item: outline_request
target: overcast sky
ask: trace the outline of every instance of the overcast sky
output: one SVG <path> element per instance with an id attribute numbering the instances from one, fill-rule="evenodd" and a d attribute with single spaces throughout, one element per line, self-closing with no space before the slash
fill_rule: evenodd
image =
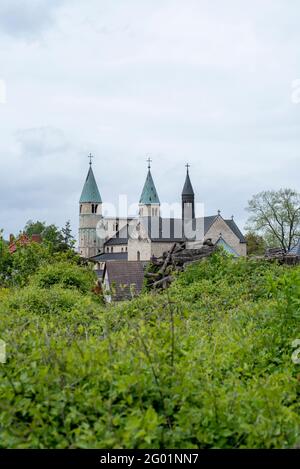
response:
<path id="1" fill-rule="evenodd" d="M 198 201 L 204 202 L 207 215 L 215 214 L 220 208 L 224 217 L 234 216 L 243 229 L 247 215 L 245 208 L 250 197 L 261 190 L 291 187 L 300 190 L 300 106 L 292 96 L 292 83 L 300 77 L 300 0 L 169 0 L 0 0 L 0 93 L 6 84 L 6 103 L 0 103 L 0 152 L 1 158 L 0 181 L 0 228 L 4 227 L 6 238 L 10 232 L 18 232 L 30 218 L 62 225 L 70 218 L 75 234 L 78 226 L 78 202 L 88 167 L 87 155 L 91 151 L 95 156 L 93 168 L 103 200 L 115 203 L 119 194 L 128 194 L 130 203 L 138 201 L 146 175 L 146 154 L 153 158 L 152 173 L 161 202 L 179 202 L 184 179 L 186 161 L 191 164 L 191 178 Z"/>

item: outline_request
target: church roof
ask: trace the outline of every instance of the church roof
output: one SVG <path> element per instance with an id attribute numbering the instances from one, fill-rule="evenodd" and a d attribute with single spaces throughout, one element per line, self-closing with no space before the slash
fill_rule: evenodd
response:
<path id="1" fill-rule="evenodd" d="M 151 173 L 150 169 L 149 168 L 148 172 L 144 187 L 142 193 L 139 203 L 145 205 L 160 204 L 160 202 L 158 196 L 153 179 Z"/>
<path id="2" fill-rule="evenodd" d="M 186 178 L 182 193 L 183 196 L 194 196 L 194 193 L 192 185 L 190 179 L 189 175 L 189 171 L 187 170 Z"/>
<path id="3" fill-rule="evenodd" d="M 184 240 L 182 232 L 183 224 L 182 219 L 154 217 L 141 217 L 139 220 L 142 224 L 152 242 L 180 242 Z M 105 242 L 105 246 L 124 245 L 128 243 L 129 234 L 127 225 L 122 228 L 119 232 Z M 216 215 L 193 219 L 193 229 L 196 229 L 196 222 L 198 225 L 198 229 L 203 229 L 203 235 L 205 236 L 211 227 L 218 218 L 218 215 Z M 224 221 L 242 243 L 247 243 L 243 235 L 234 221 L 235 220 L 224 220 Z"/>
<path id="4" fill-rule="evenodd" d="M 82 192 L 80 199 L 80 203 L 102 203 L 102 201 L 98 188 L 94 175 L 91 165 L 90 166 L 86 179 Z"/>
<path id="5" fill-rule="evenodd" d="M 233 232 L 239 239 L 241 243 L 247 243 L 247 242 L 244 236 L 233 219 L 228 219 L 230 220 L 224 220 L 229 227 Z"/>

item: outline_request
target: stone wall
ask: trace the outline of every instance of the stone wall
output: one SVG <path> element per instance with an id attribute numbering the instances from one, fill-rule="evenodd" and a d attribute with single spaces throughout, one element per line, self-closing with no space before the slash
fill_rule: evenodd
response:
<path id="1" fill-rule="evenodd" d="M 128 261 L 137 261 L 135 260 L 148 261 L 151 257 L 151 241 L 147 239 L 137 240 L 139 239 L 129 239 L 128 244 Z M 140 260 L 138 257 L 138 251 L 140 254 Z"/>

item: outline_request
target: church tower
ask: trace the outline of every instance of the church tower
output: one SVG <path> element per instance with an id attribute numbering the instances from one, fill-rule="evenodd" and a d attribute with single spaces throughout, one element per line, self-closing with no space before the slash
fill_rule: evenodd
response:
<path id="1" fill-rule="evenodd" d="M 148 173 L 140 199 L 139 204 L 139 217 L 160 217 L 160 202 L 155 186 L 151 173 L 151 160 L 149 157 L 148 162 Z"/>
<path id="2" fill-rule="evenodd" d="M 102 218 L 102 201 L 94 175 L 92 168 L 92 156 L 90 153 L 89 158 L 90 158 L 89 169 L 82 192 L 79 203 L 79 253 L 82 257 L 87 258 L 93 257 L 102 251 L 103 247 L 103 240 L 97 237 L 96 228 L 98 223 Z"/>
<path id="3" fill-rule="evenodd" d="M 193 188 L 190 180 L 189 171 L 189 164 L 186 165 L 187 171 L 186 178 L 184 186 L 182 192 L 182 220 L 187 221 L 195 218 L 195 198 Z"/>

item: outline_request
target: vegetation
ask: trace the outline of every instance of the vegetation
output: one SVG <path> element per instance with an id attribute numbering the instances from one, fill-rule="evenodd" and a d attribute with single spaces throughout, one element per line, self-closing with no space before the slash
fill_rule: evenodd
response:
<path id="1" fill-rule="evenodd" d="M 65 227 L 60 230 L 57 226 L 53 225 L 46 225 L 46 223 L 38 221 L 34 222 L 30 219 L 25 226 L 24 231 L 25 234 L 30 237 L 35 234 L 41 235 L 43 242 L 48 245 L 49 249 L 53 252 L 57 252 L 66 251 L 73 248 L 75 244 L 75 241 L 71 230 L 70 221 L 66 222 Z"/>
<path id="2" fill-rule="evenodd" d="M 221 253 L 214 254 L 209 260 L 190 266 L 163 295 L 146 294 L 129 302 L 105 307 L 91 291 L 95 279 L 90 269 L 64 257 L 49 262 L 46 250 L 32 265 L 32 272 L 26 272 L 26 282 L 16 288 L 13 282 L 0 290 L 0 338 L 7 342 L 7 363 L 0 365 L 0 448 L 293 448 L 300 440 L 300 367 L 291 360 L 293 340 L 300 338 L 299 322 L 300 270 L 254 260 L 234 260 Z"/>
<path id="3" fill-rule="evenodd" d="M 245 237 L 247 244 L 247 254 L 250 256 L 257 255 L 255 256 L 260 256 L 264 255 L 267 247 L 266 243 L 263 237 L 259 235 L 252 231 L 249 231 L 245 236 Z"/>
<path id="4" fill-rule="evenodd" d="M 289 189 L 282 189 L 278 191 L 265 191 L 253 196 L 248 205 L 248 210 L 251 215 L 248 221 L 248 230 L 262 236 L 270 247 L 280 247 L 284 252 L 288 252 L 296 242 L 300 234 L 300 195 L 297 191 Z"/>

